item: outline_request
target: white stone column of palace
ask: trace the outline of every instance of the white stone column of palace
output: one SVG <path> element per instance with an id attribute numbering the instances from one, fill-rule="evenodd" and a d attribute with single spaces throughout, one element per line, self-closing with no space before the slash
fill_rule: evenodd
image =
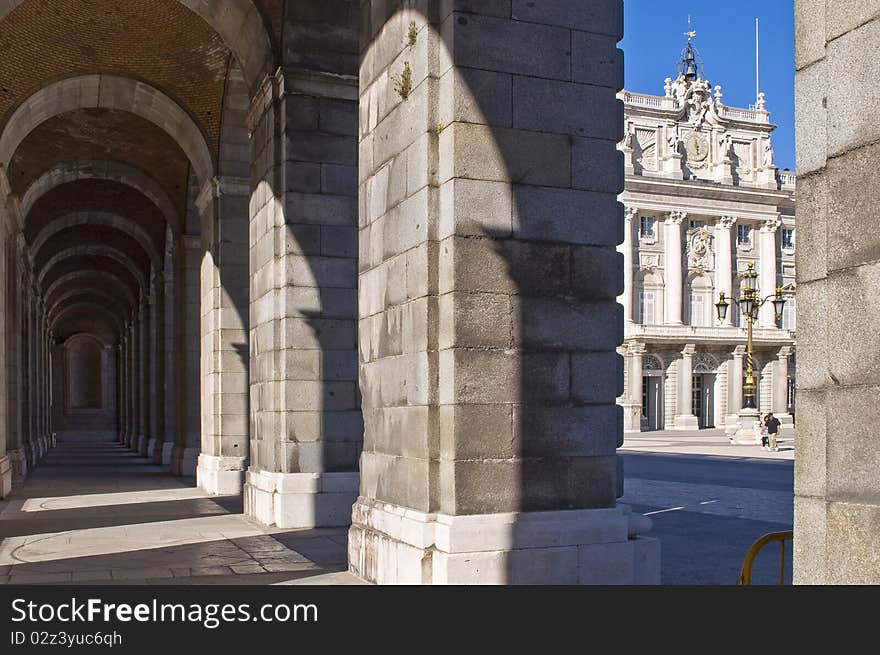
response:
<path id="1" fill-rule="evenodd" d="M 760 230 L 760 249 L 759 274 L 758 285 L 762 299 L 776 292 L 777 285 L 776 233 L 781 222 L 777 217 L 764 222 Z M 766 302 L 759 311 L 758 325 L 763 328 L 773 328 L 777 325 L 772 302 Z"/>
<path id="2" fill-rule="evenodd" d="M 641 431 L 641 418 L 644 412 L 642 405 L 643 391 L 643 357 L 646 347 L 644 343 L 630 342 L 628 349 L 628 363 L 629 403 L 626 407 L 624 419 L 624 431 L 637 432 Z"/>
<path id="3" fill-rule="evenodd" d="M 196 202 L 201 220 L 204 254 L 201 266 L 201 451 L 198 459 L 197 476 L 199 487 L 216 494 L 240 494 L 242 490 L 248 455 L 248 364 L 248 279 L 247 225 L 249 184 L 247 180 L 224 177 L 210 180 L 204 184 Z"/>
<path id="4" fill-rule="evenodd" d="M 773 382 L 772 399 L 772 410 L 775 416 L 782 422 L 787 423 L 791 422 L 791 416 L 788 410 L 788 377 L 789 357 L 792 351 L 791 346 L 784 346 L 779 350 L 773 371 L 772 378 Z"/>
<path id="5" fill-rule="evenodd" d="M 674 418 L 674 429 L 681 430 L 699 430 L 699 423 L 697 418 L 693 413 L 693 355 L 696 349 L 695 344 L 686 344 L 681 353 L 681 358 L 678 362 L 677 412 Z"/>
<path id="6" fill-rule="evenodd" d="M 680 211 L 674 211 L 669 213 L 665 221 L 664 240 L 665 295 L 665 307 L 664 322 L 668 324 L 682 324 L 683 290 L 682 267 L 682 245 L 681 224 L 688 214 Z"/>
<path id="7" fill-rule="evenodd" d="M 617 298 L 623 307 L 624 325 L 630 325 L 633 321 L 633 302 L 634 298 L 633 279 L 633 235 L 634 223 L 637 219 L 638 209 L 634 207 L 625 207 L 624 235 L 623 243 L 617 250 L 623 254 L 624 288 L 623 294 Z"/>
<path id="8" fill-rule="evenodd" d="M 615 497 L 623 492 L 615 450 L 621 444 L 621 361 L 616 351 L 623 337 L 621 257 L 616 249 L 623 239 L 622 161 L 615 149 L 624 129 L 616 92 L 622 85 L 622 58 L 615 46 L 622 33 L 622 3 L 516 3 L 501 10 L 493 3 L 471 3 L 472 14 L 450 10 L 451 2 L 425 2 L 430 22 L 417 12 L 395 12 L 378 0 L 363 3 L 366 50 L 361 59 L 359 348 L 365 429 L 360 491 L 349 536 L 350 569 L 369 580 L 393 583 L 455 582 L 558 583 L 660 581 L 657 543 L 640 537 Z M 391 84 L 403 74 L 410 84 L 398 94 Z"/>
<path id="9" fill-rule="evenodd" d="M 715 224 L 716 256 L 715 261 L 716 265 L 715 296 L 713 304 L 722 292 L 730 303 L 732 295 L 733 266 L 732 261 L 732 245 L 731 230 L 736 222 L 736 218 L 732 216 L 721 216 Z M 737 309 L 736 305 L 731 304 L 730 309 L 721 325 L 730 327 L 733 314 Z"/>
<path id="10" fill-rule="evenodd" d="M 738 414 L 743 406 L 743 377 L 744 373 L 743 360 L 747 346 L 739 345 L 734 348 L 732 355 L 732 359 L 728 361 L 728 416 L 726 420 L 726 425 L 736 425 L 739 421 Z"/>
<path id="11" fill-rule="evenodd" d="M 175 372 L 179 390 L 178 433 L 171 455 L 171 471 L 176 475 L 195 475 L 201 447 L 200 418 L 200 386 L 191 384 L 192 380 L 200 379 L 200 263 L 202 251 L 200 238 L 193 235 L 182 235 L 180 270 L 176 291 L 178 313 L 181 318 L 179 323 L 181 332 L 177 338 L 180 356 L 176 361 Z"/>
<path id="12" fill-rule="evenodd" d="M 245 491 L 245 511 L 265 523 L 286 527 L 347 526 L 358 487 L 357 465 L 363 430 L 357 386 L 356 316 L 357 312 L 357 81 L 354 76 L 287 70 L 268 80 L 254 100 L 248 119 L 253 135 L 252 148 L 251 253 L 252 456 Z M 402 292 L 407 284 L 402 277 L 389 286 L 389 293 Z"/>

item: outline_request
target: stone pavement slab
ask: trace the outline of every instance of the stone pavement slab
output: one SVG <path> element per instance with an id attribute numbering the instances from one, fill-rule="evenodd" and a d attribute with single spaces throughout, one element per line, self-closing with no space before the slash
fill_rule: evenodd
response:
<path id="1" fill-rule="evenodd" d="M 263 526 L 242 514 L 240 497 L 212 497 L 194 486 L 192 478 L 178 478 L 116 443 L 61 443 L 8 500 L 0 501 L 0 584 L 266 584 L 287 583 L 324 574 L 347 573 L 347 532 L 345 528 L 290 531 Z M 326 578 L 327 584 L 346 583 L 346 576 Z"/>

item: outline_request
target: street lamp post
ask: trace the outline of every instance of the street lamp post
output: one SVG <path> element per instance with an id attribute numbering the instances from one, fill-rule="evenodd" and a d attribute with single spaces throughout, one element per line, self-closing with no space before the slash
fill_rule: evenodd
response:
<path id="1" fill-rule="evenodd" d="M 720 292 L 720 301 L 715 305 L 719 321 L 723 322 L 731 303 L 738 305 L 747 323 L 746 374 L 743 390 L 743 406 L 739 413 L 740 427 L 734 439 L 735 442 L 754 443 L 754 435 L 750 426 L 758 416 L 756 397 L 756 388 L 753 365 L 753 324 L 757 319 L 760 308 L 767 302 L 773 303 L 776 320 L 780 321 L 785 302 L 782 289 L 778 286 L 775 293 L 762 298 L 757 287 L 758 274 L 754 269 L 754 263 L 749 263 L 746 271 L 741 274 L 743 283 L 739 299 L 726 298 L 724 292 Z"/>

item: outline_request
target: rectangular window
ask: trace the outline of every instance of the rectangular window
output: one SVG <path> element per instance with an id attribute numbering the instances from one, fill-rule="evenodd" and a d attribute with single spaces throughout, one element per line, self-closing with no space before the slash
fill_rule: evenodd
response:
<path id="1" fill-rule="evenodd" d="M 705 315 L 704 298 L 702 294 L 692 294 L 690 299 L 691 311 L 691 325 L 696 326 L 705 326 Z"/>
<path id="2" fill-rule="evenodd" d="M 655 300 L 653 291 L 641 291 L 639 295 L 639 322 L 646 325 L 655 324 Z"/>
<path id="3" fill-rule="evenodd" d="M 737 241 L 738 245 L 751 245 L 751 226 L 742 224 L 737 224 Z"/>
<path id="4" fill-rule="evenodd" d="M 786 249 L 794 249 L 794 230 L 789 228 L 782 228 L 782 247 Z"/>
<path id="5" fill-rule="evenodd" d="M 697 228 L 701 228 L 705 226 L 705 222 L 700 220 L 690 220 L 689 223 L 689 227 L 692 229 Z"/>
<path id="6" fill-rule="evenodd" d="M 783 309 L 782 324 L 783 329 L 791 331 L 796 331 L 796 312 L 795 299 L 790 297 L 787 301 Z"/>
<path id="7" fill-rule="evenodd" d="M 655 234 L 655 217 L 643 216 L 640 219 L 640 238 L 654 238 Z"/>

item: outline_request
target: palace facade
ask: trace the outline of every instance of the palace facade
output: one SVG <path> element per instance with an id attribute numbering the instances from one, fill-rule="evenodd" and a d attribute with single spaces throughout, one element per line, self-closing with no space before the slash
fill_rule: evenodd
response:
<path id="1" fill-rule="evenodd" d="M 758 387 L 756 400 L 761 413 L 771 411 L 785 423 L 794 419 L 795 300 L 795 174 L 774 166 L 771 134 L 774 129 L 761 92 L 753 109 L 734 108 L 724 104 L 722 88 L 703 78 L 690 40 L 682 55 L 676 79 L 666 78 L 663 95 L 657 96 L 621 91 L 618 95 L 625 107 L 625 137 L 618 147 L 625 159 L 625 192 L 619 197 L 625 208 L 625 236 L 619 250 L 623 255 L 625 274 L 624 293 L 618 298 L 624 308 L 625 340 L 619 351 L 624 358 L 624 394 L 617 399 L 624 409 L 624 429 L 628 432 L 668 429 L 734 428 L 743 402 L 747 324 L 734 303 L 722 323 L 714 307 L 720 293 L 739 298 L 740 274 L 751 264 L 759 274 L 758 285 L 762 298 L 775 293 L 778 286 L 788 292 L 784 313 L 778 321 L 771 302 L 763 306 L 753 332 L 753 365 Z"/>

